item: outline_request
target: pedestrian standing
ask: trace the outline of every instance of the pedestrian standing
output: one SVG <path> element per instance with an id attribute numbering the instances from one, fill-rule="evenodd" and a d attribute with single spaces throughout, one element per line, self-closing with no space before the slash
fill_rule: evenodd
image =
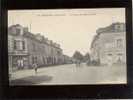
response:
<path id="1" fill-rule="evenodd" d="M 37 71 L 38 67 L 36 63 L 35 64 L 34 62 L 33 67 L 35 71 L 35 74 L 37 74 Z"/>
<path id="2" fill-rule="evenodd" d="M 18 69 L 21 69 L 21 63 L 19 59 L 17 61 L 17 65 Z"/>

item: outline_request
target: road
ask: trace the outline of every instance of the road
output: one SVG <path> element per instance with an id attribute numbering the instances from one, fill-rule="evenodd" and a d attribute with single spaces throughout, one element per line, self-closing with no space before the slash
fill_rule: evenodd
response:
<path id="1" fill-rule="evenodd" d="M 86 64 L 82 64 L 80 67 L 76 67 L 75 64 L 68 64 L 66 65 L 60 65 L 56 66 L 48 67 L 39 68 L 37 74 L 35 74 L 34 70 L 28 70 L 18 71 L 13 73 L 11 78 L 10 79 L 10 85 L 60 85 L 77 84 L 115 84 L 126 83 L 126 66 L 86 66 Z"/>

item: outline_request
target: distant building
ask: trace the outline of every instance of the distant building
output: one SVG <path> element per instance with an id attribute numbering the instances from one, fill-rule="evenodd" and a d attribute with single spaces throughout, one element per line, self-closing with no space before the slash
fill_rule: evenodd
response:
<path id="1" fill-rule="evenodd" d="M 73 63 L 73 58 L 66 55 L 63 55 L 63 60 L 64 64 L 69 64 Z"/>
<path id="2" fill-rule="evenodd" d="M 39 67 L 40 66 L 45 66 L 49 65 L 62 64 L 67 62 L 64 62 L 64 57 L 62 49 L 61 49 L 59 44 L 55 43 L 51 40 L 49 40 L 40 34 L 39 33 L 37 34 L 36 35 L 30 32 L 29 32 L 27 27 L 22 27 L 21 25 L 17 24 L 18 25 L 13 25 L 8 28 L 8 45 L 9 63 L 9 68 L 10 70 L 21 69 L 28 68 L 32 68 L 33 63 L 37 63 Z M 68 56 L 67 60 L 69 58 Z"/>
<path id="3" fill-rule="evenodd" d="M 91 61 L 94 61 L 100 63 L 102 65 L 106 65 L 121 64 L 125 64 L 126 62 L 126 35 L 125 24 L 123 23 L 114 23 L 109 26 L 104 28 L 101 28 L 96 31 L 97 33 L 94 38 L 91 44 Z"/>

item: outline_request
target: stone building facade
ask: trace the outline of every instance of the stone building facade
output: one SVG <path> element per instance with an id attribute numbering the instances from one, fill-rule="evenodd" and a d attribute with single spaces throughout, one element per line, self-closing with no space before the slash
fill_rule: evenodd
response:
<path id="1" fill-rule="evenodd" d="M 26 44 L 27 46 L 26 42 L 27 43 L 25 38 L 23 36 L 23 28 L 19 25 L 14 25 L 8 28 L 8 30 L 9 34 L 8 32 L 8 52 L 9 58 L 8 56 L 9 64 L 9 68 L 12 68 L 13 70 L 17 68 L 18 67 L 19 69 L 24 68 L 22 67 L 28 64 L 27 58 L 28 56 L 28 50 Z M 15 67 L 12 67 L 13 66 Z"/>
<path id="2" fill-rule="evenodd" d="M 111 24 L 111 25 L 104 28 L 101 28 L 96 31 L 97 33 L 94 38 L 91 45 L 91 61 L 94 61 L 100 63 L 102 65 L 109 65 L 118 64 L 116 65 L 121 64 L 126 64 L 126 33 L 125 24 L 123 23 L 115 23 Z"/>
<path id="3" fill-rule="evenodd" d="M 38 33 L 39 34 L 34 34 L 30 32 L 29 32 L 27 27 L 22 27 L 21 25 L 17 24 L 18 25 L 13 25 L 8 28 L 8 45 L 9 65 L 9 69 L 13 69 L 11 70 L 17 69 L 32 68 L 33 63 L 37 63 L 39 67 L 44 66 L 60 64 L 63 64 L 69 61 L 69 56 L 68 58 L 64 60 L 64 57 L 63 50 L 61 49 L 59 44 L 55 43 L 51 40 L 48 40 L 48 38 L 46 38 Z"/>

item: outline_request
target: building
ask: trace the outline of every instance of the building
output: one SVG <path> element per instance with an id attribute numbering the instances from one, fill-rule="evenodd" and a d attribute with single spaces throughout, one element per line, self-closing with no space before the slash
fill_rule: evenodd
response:
<path id="1" fill-rule="evenodd" d="M 21 69 L 28 68 L 32 68 L 32 65 L 35 63 L 37 63 L 39 67 L 44 66 L 60 64 L 64 64 L 65 63 L 64 60 L 63 50 L 60 47 L 60 45 L 54 42 L 43 36 L 39 33 L 38 34 L 34 34 L 30 32 L 29 32 L 27 27 L 22 27 L 21 25 L 17 24 L 18 25 L 13 25 L 8 28 L 8 45 L 9 63 L 9 70 Z"/>
<path id="2" fill-rule="evenodd" d="M 101 28 L 96 31 L 97 33 L 93 39 L 92 43 L 91 44 L 91 61 L 94 61 L 102 65 L 106 65 L 121 64 L 126 64 L 126 33 L 125 24 L 123 23 L 112 23 L 111 25 L 104 28 Z"/>
<path id="3" fill-rule="evenodd" d="M 8 57 L 9 63 L 9 68 L 12 68 L 14 70 L 18 67 L 16 66 L 20 66 L 17 68 L 21 69 L 26 65 L 28 64 L 27 58 L 28 56 L 28 50 L 26 44 L 27 46 L 26 42 L 27 43 L 25 38 L 23 36 L 23 29 L 20 25 L 16 24 L 18 25 L 14 25 L 9 28 L 8 29 L 9 34 L 8 35 L 8 51 L 9 59 Z"/>

